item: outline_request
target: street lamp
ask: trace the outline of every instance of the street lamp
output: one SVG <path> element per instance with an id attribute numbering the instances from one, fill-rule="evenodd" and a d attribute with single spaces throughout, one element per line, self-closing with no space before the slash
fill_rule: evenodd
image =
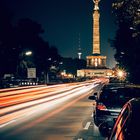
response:
<path id="1" fill-rule="evenodd" d="M 124 70 L 118 69 L 117 71 L 117 75 L 118 79 L 120 79 L 122 81 L 126 79 L 126 72 Z"/>
<path id="2" fill-rule="evenodd" d="M 25 52 L 25 55 L 28 56 L 32 55 L 32 51 L 29 51 Z"/>
<path id="3" fill-rule="evenodd" d="M 121 70 L 119 70 L 117 74 L 118 76 L 118 77 L 122 78 L 124 76 L 124 72 Z"/>
<path id="4" fill-rule="evenodd" d="M 17 66 L 17 72 L 16 72 L 18 77 L 25 78 L 27 78 L 27 70 L 29 66 L 32 67 L 33 66 L 33 62 L 29 59 L 33 59 L 32 58 L 28 58 L 32 55 L 32 51 L 28 50 L 28 51 L 23 50 L 19 55 L 19 58 Z"/>

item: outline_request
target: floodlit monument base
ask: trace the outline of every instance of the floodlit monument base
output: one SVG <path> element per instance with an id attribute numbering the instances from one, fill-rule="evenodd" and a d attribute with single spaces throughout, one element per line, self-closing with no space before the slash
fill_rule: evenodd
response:
<path id="1" fill-rule="evenodd" d="M 87 68 L 85 69 L 77 70 L 77 77 L 88 77 L 92 78 L 97 77 L 112 77 L 113 75 L 113 70 L 110 69 L 106 67 L 106 56 L 94 55 L 90 55 L 92 56 L 87 56 Z"/>
<path id="2" fill-rule="evenodd" d="M 87 56 L 87 69 L 78 70 L 77 72 L 77 76 L 80 77 L 111 77 L 113 75 L 113 71 L 112 70 L 107 68 L 106 65 L 106 58 L 107 58 L 106 56 L 102 56 L 97 54 L 94 54 L 90 56 Z"/>
<path id="3" fill-rule="evenodd" d="M 80 77 L 93 77 L 91 78 L 98 77 L 109 77 L 113 75 L 113 71 L 107 68 L 106 67 L 106 56 L 94 55 L 96 54 L 89 56 L 87 56 L 87 69 L 82 69 L 77 71 L 77 76 Z"/>
<path id="4" fill-rule="evenodd" d="M 80 69 L 82 70 L 77 70 L 77 77 L 88 77 L 92 78 L 97 77 L 112 77 L 113 75 L 113 71 L 110 69 Z"/>

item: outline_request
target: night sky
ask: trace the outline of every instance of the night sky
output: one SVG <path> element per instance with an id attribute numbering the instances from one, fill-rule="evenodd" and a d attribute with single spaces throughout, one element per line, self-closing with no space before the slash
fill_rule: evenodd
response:
<path id="1" fill-rule="evenodd" d="M 61 56 L 66 57 L 68 57 L 77 58 L 78 44 L 79 33 L 80 35 L 82 54 L 83 52 L 82 57 L 85 60 L 87 55 L 91 55 L 92 51 L 92 19 L 93 1 L 91 0 L 4 0 L 9 9 L 13 12 L 14 16 L 14 22 L 21 18 L 29 18 L 40 23 L 45 31 L 43 35 L 44 40 L 48 41 L 50 45 L 56 46 Z M 116 27 L 114 23 L 113 17 L 111 13 L 111 2 L 114 0 L 101 0 L 100 3 L 100 15 L 101 49 L 101 54 L 107 56 L 107 66 L 109 67 L 113 67 L 115 63 L 114 58 L 114 51 L 110 46 L 108 42 L 108 39 L 113 39 L 115 35 Z"/>

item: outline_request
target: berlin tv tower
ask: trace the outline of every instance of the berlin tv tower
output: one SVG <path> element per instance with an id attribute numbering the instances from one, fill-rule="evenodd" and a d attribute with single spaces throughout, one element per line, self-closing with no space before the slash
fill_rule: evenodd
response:
<path id="1" fill-rule="evenodd" d="M 81 49 L 81 44 L 80 35 L 79 33 L 78 45 L 78 54 L 77 52 L 78 56 L 78 59 L 81 59 L 82 54 Z"/>

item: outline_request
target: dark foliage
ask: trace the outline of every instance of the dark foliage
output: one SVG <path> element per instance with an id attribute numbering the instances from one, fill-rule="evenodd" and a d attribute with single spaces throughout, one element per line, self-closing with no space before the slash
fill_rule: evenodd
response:
<path id="1" fill-rule="evenodd" d="M 16 47 L 17 44 L 15 36 L 15 30 L 11 22 L 12 16 L 12 15 L 8 9 L 7 10 L 1 1 L 0 6 L 0 78 L 4 73 L 8 73 L 10 70 L 10 72 L 14 72 L 15 71 L 16 61 L 14 60 L 17 60 Z"/>
<path id="2" fill-rule="evenodd" d="M 113 42 L 113 46 L 116 50 L 115 58 L 118 62 L 120 67 L 125 69 L 128 73 L 128 77 L 131 82 L 136 83 L 140 83 L 140 73 L 139 75 L 140 67 L 139 61 L 140 59 L 140 54 L 139 56 L 140 50 L 140 1 L 138 0 L 116 0 L 113 5 L 113 12 L 116 17 L 117 25 L 118 23 L 118 28 L 115 39 Z"/>
<path id="3" fill-rule="evenodd" d="M 35 67 L 37 70 L 37 74 L 38 78 L 40 76 L 42 72 L 47 73 L 47 72 L 51 66 L 52 65 L 56 65 L 57 67 L 61 58 L 56 48 L 48 45 L 50 44 L 42 39 L 41 34 L 44 32 L 41 25 L 34 21 L 30 19 L 22 19 L 18 21 L 16 25 L 12 25 L 12 17 L 11 12 L 9 12 L 0 2 L 0 54 L 0 77 L 3 77 L 4 74 L 11 74 L 11 73 L 21 78 L 26 78 L 27 76 L 27 68 L 30 68 Z M 27 56 L 24 54 L 28 51 L 32 51 L 32 55 L 31 56 Z"/>
<path id="4" fill-rule="evenodd" d="M 70 73 L 76 75 L 77 74 L 77 70 L 84 69 L 86 68 L 86 61 L 82 59 L 76 59 L 68 58 L 64 58 L 62 59 L 63 63 L 61 67 L 62 70 L 66 70 L 67 73 Z"/>

